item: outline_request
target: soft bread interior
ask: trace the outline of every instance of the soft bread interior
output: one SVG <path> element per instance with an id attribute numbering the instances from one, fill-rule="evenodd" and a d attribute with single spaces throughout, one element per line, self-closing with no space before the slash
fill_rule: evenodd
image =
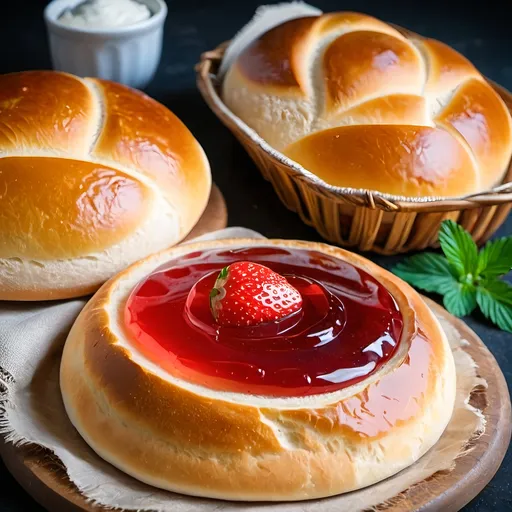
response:
<path id="1" fill-rule="evenodd" d="M 43 300 L 79 296 L 94 292 L 108 279 L 122 270 L 128 265 L 140 259 L 141 249 L 148 254 L 155 253 L 173 245 L 172 241 L 180 238 L 177 219 L 177 213 L 169 202 L 164 200 L 160 194 L 154 194 L 150 212 L 137 228 L 118 243 L 104 249 L 79 257 L 64 259 L 31 259 L 19 257 L 0 258 L 0 281 L 2 285 L 0 295 L 3 300 Z"/>

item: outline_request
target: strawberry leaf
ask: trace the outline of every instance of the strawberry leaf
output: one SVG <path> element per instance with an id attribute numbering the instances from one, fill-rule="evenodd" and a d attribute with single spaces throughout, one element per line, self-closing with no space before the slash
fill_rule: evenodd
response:
<path id="1" fill-rule="evenodd" d="M 448 290 L 458 283 L 456 275 L 445 256 L 433 253 L 424 253 L 415 255 L 396 265 L 393 271 L 396 275 L 415 287 L 431 292 L 443 294 Z"/>
<path id="2" fill-rule="evenodd" d="M 512 285 L 502 280 L 495 279 L 485 283 L 485 286 L 478 287 L 476 296 L 479 307 L 483 314 L 501 329 L 512 333 Z"/>
<path id="3" fill-rule="evenodd" d="M 487 278 L 497 277 L 507 274 L 512 268 L 512 237 L 503 237 L 487 243 L 480 252 L 478 258 L 478 263 L 477 274 Z"/>
<path id="4" fill-rule="evenodd" d="M 226 279 L 228 275 L 228 266 L 224 267 L 223 267 L 219 274 L 217 278 L 218 280 L 221 279 Z"/>
<path id="5" fill-rule="evenodd" d="M 399 277 L 413 286 L 429 292 L 434 292 L 443 296 L 443 304 L 449 312 L 458 317 L 469 315 L 478 307 L 486 317 L 502 330 L 512 332 L 512 285 L 498 278 L 512 270 L 512 237 L 504 237 L 487 243 L 480 253 L 470 234 L 461 226 L 450 220 L 442 221 L 439 233 L 439 240 L 444 256 L 431 253 L 420 254 L 410 257 L 397 265 L 392 271 Z"/>
<path id="6" fill-rule="evenodd" d="M 451 220 L 446 220 L 442 222 L 439 234 L 439 241 L 443 252 L 451 265 L 460 277 L 473 276 L 477 273 L 478 259 L 478 250 L 476 244 L 469 233 L 461 226 Z"/>
<path id="7" fill-rule="evenodd" d="M 455 316 L 462 317 L 471 314 L 477 306 L 477 300 L 476 298 L 477 294 L 474 286 L 463 283 L 457 283 L 452 287 L 444 292 L 443 303 L 447 311 L 448 311 Z"/>

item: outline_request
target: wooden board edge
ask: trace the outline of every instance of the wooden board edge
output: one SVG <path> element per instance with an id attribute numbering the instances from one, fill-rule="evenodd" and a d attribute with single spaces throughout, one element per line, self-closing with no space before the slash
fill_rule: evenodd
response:
<path id="1" fill-rule="evenodd" d="M 228 212 L 225 200 L 222 193 L 215 183 L 212 186 L 208 203 L 199 220 L 182 242 L 188 241 L 196 237 L 215 231 L 226 228 L 228 221 Z"/>

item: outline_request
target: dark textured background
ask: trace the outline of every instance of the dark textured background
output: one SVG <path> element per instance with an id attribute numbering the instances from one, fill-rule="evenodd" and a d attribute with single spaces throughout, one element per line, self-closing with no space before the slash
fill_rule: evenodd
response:
<path id="1" fill-rule="evenodd" d="M 236 141 L 205 105 L 195 86 L 194 66 L 201 53 L 230 38 L 247 21 L 260 3 L 278 3 L 247 0 L 171 0 L 165 30 L 165 39 L 162 59 L 158 73 L 146 92 L 173 110 L 188 126 L 203 146 L 211 162 L 214 179 L 223 191 L 228 204 L 230 225 L 241 225 L 258 230 L 268 237 L 297 238 L 309 240 L 320 240 L 316 232 L 301 223 L 298 217 L 281 205 L 270 185 L 261 178 L 260 174 Z M 450 44 L 470 59 L 486 75 L 512 91 L 512 33 L 505 9 L 497 2 L 485 2 L 387 1 L 318 1 L 312 3 L 325 11 L 334 10 L 351 10 L 364 12 Z M 33 69 L 51 69 L 42 12 L 47 2 L 42 0 L 3 0 L 0 12 L 0 73 Z M 512 510 L 512 455 L 510 449 L 501 468 L 484 491 L 465 508 L 464 512 Z M 479 314 L 466 321 L 479 334 L 498 360 L 510 386 L 512 382 L 512 335 L 501 332 L 491 326 Z M 43 510 L 19 487 L 0 462 L 0 479 L 2 483 L 0 498 L 0 511 L 36 511 Z M 388 269 L 401 258 L 366 255 Z M 512 235 L 512 215 L 497 234 Z"/>

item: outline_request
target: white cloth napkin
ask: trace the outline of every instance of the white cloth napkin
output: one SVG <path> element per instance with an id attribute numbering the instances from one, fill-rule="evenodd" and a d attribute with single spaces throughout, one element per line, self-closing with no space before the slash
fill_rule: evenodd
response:
<path id="1" fill-rule="evenodd" d="M 87 298 L 74 300 L 45 302 L 0 302 L 0 380 L 7 388 L 14 379 L 18 387 L 27 387 L 30 383 L 33 366 L 38 364 L 47 354 L 48 346 L 55 342 L 59 343 L 67 334 L 76 317 L 85 304 Z M 261 234 L 249 229 L 238 227 L 231 227 L 198 237 L 185 243 L 204 240 L 227 238 L 265 238 Z"/>
<path id="2" fill-rule="evenodd" d="M 232 38 L 229 46 L 225 52 L 220 66 L 218 72 L 218 77 L 222 78 L 232 63 L 246 46 L 255 39 L 270 29 L 292 19 L 308 16 L 316 16 L 322 14 L 322 10 L 301 1 L 294 1 L 271 5 L 262 5 L 256 9 L 255 13 L 250 21 Z"/>

